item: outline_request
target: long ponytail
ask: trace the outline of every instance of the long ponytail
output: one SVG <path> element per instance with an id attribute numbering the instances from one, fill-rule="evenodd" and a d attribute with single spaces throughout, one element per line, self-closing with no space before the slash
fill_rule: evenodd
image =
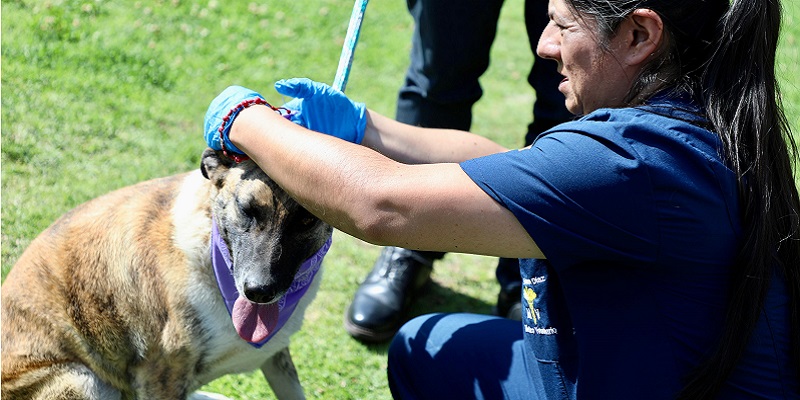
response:
<path id="1" fill-rule="evenodd" d="M 781 8 L 778 0 L 734 0 L 718 27 L 717 40 L 712 48 L 713 54 L 704 71 L 702 91 L 709 120 L 723 141 L 723 156 L 728 164 L 738 175 L 744 238 L 732 279 L 731 293 L 722 339 L 712 356 L 694 372 L 679 398 L 684 399 L 707 399 L 715 396 L 736 366 L 744 351 L 763 308 L 766 295 L 773 275 L 782 276 L 788 285 L 791 335 L 793 341 L 791 359 L 800 364 L 800 230 L 800 201 L 793 173 L 793 165 L 798 159 L 798 147 L 792 140 L 790 128 L 783 110 L 775 70 L 776 50 L 780 32 Z"/>

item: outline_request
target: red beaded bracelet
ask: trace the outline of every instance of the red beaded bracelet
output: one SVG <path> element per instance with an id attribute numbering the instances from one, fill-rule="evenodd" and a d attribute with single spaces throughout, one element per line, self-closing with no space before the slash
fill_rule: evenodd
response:
<path id="1" fill-rule="evenodd" d="M 291 114 L 291 110 L 283 107 L 274 107 L 261 97 L 255 97 L 257 98 L 248 99 L 241 102 L 230 110 L 222 119 L 222 123 L 218 130 L 220 137 L 220 143 L 223 154 L 224 155 L 235 162 L 238 163 L 248 160 L 249 156 L 231 151 L 225 148 L 225 136 L 230 127 L 228 123 L 233 121 L 234 118 L 243 110 L 253 105 L 265 105 L 280 114 L 286 117 Z"/>

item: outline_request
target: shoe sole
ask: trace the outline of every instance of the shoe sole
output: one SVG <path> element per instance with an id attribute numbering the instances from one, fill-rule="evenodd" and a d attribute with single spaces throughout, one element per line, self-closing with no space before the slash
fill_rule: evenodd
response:
<path id="1" fill-rule="evenodd" d="M 384 332 L 380 332 L 368 329 L 365 328 L 353 323 L 347 316 L 348 312 L 345 312 L 343 324 L 346 331 L 349 335 L 359 341 L 373 344 L 377 344 L 387 342 L 394 337 L 397 331 Z"/>

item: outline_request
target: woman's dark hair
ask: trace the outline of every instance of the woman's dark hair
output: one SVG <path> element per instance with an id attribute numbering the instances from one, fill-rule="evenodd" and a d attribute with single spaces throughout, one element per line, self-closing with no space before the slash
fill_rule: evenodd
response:
<path id="1" fill-rule="evenodd" d="M 800 202 L 792 165 L 798 161 L 798 146 L 792 140 L 791 130 L 784 113 L 775 73 L 777 44 L 779 38 L 782 10 L 778 0 L 690 0 L 565 0 L 580 15 L 591 18 L 604 38 L 613 37 L 619 24 L 637 8 L 652 9 L 663 19 L 666 33 L 665 46 L 657 53 L 654 61 L 643 70 L 628 96 L 628 106 L 642 105 L 649 96 L 661 90 L 672 89 L 690 93 L 702 101 L 711 127 L 721 138 L 723 160 L 738 175 L 743 237 L 732 278 L 724 330 L 718 347 L 687 379 L 679 399 L 706 399 L 715 397 L 736 366 L 748 342 L 762 310 L 773 273 L 786 279 L 788 290 L 792 352 L 789 358 L 800 364 Z"/>

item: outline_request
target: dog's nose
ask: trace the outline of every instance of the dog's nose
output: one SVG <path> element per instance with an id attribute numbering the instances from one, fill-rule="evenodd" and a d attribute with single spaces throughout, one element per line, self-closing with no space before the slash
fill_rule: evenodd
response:
<path id="1" fill-rule="evenodd" d="M 244 294 L 247 299 L 253 302 L 263 304 L 271 302 L 277 298 L 279 291 L 266 285 L 256 285 L 244 284 Z"/>

